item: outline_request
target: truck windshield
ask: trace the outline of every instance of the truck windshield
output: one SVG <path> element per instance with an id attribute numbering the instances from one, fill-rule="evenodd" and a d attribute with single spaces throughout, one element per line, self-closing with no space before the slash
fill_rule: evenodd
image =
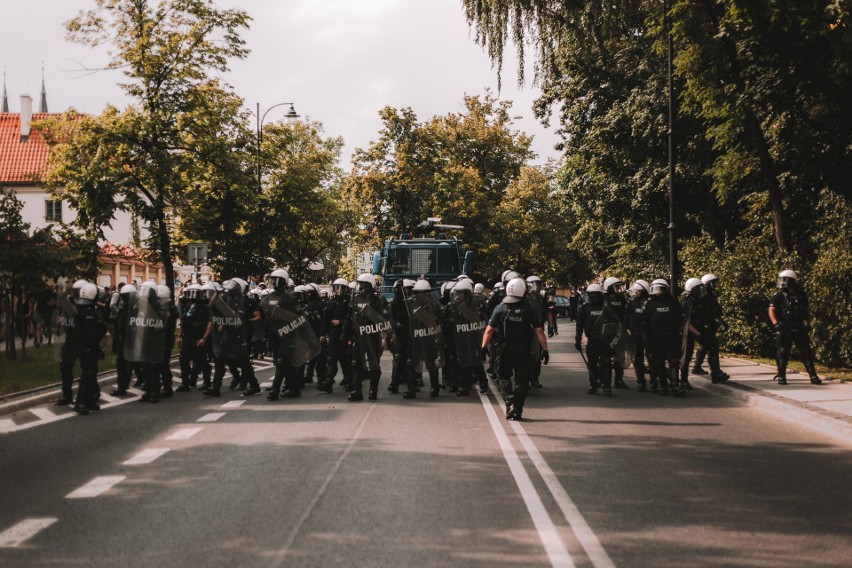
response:
<path id="1" fill-rule="evenodd" d="M 387 254 L 387 258 L 383 258 L 385 274 L 389 276 L 420 275 L 448 275 L 453 278 L 461 272 L 458 250 L 449 243 L 435 243 L 423 244 L 403 242 L 391 243 Z"/>

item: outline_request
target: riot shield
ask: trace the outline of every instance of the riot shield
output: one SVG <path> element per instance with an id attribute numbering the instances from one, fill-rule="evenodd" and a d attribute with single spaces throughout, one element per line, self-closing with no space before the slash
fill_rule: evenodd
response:
<path id="1" fill-rule="evenodd" d="M 270 308 L 269 328 L 280 337 L 282 351 L 292 366 L 297 367 L 305 364 L 315 358 L 321 351 L 321 346 L 307 316 L 295 310 L 276 305 Z"/>
<path id="2" fill-rule="evenodd" d="M 615 353 L 615 361 L 622 369 L 626 369 L 631 366 L 636 353 L 636 343 L 634 338 L 627 329 L 621 326 L 618 335 L 611 344 Z"/>
<path id="3" fill-rule="evenodd" d="M 600 315 L 596 317 L 592 324 L 591 330 L 591 334 L 602 338 L 611 351 L 609 355 L 611 356 L 614 349 L 623 333 L 623 327 L 617 315 L 605 302 L 601 307 Z M 597 310 L 597 306 L 594 306 L 593 312 Z"/>
<path id="4" fill-rule="evenodd" d="M 543 314 L 545 308 L 544 299 L 540 294 L 536 293 L 535 295 L 526 295 L 526 303 L 531 306 L 536 315 L 536 320 L 539 324 L 542 322 Z M 534 334 L 531 341 L 530 352 L 534 361 L 538 361 L 541 354 L 541 347 L 535 334 Z"/>
<path id="5" fill-rule="evenodd" d="M 130 309 L 124 346 L 124 359 L 129 362 L 152 363 L 161 362 L 165 355 L 165 347 L 166 321 L 169 313 L 163 309 L 156 296 L 140 294 L 136 298 Z"/>
<path id="6" fill-rule="evenodd" d="M 470 368 L 482 365 L 481 350 L 482 339 L 486 325 L 476 307 L 463 302 L 456 302 L 454 306 L 455 315 L 454 340 L 456 350 L 457 364 L 463 368 Z"/>
<path id="7" fill-rule="evenodd" d="M 242 314 L 227 303 L 218 293 L 211 302 L 212 344 L 214 357 L 222 359 L 239 359 L 247 355 L 247 346 L 246 331 Z"/>
<path id="8" fill-rule="evenodd" d="M 76 359 L 77 354 L 74 336 L 75 318 L 77 311 L 69 296 L 70 288 L 59 286 L 57 290 L 56 311 L 53 320 L 52 344 L 54 359 L 58 361 L 70 362 Z"/>
<path id="9" fill-rule="evenodd" d="M 445 362 L 442 329 L 437 316 L 438 308 L 431 294 L 418 293 L 405 301 L 409 314 L 409 330 L 412 365 L 414 372 L 419 373 L 438 370 L 443 367 Z"/>
<path id="10" fill-rule="evenodd" d="M 371 305 L 371 296 L 357 292 L 352 299 L 353 326 L 355 338 L 355 346 L 358 352 L 359 363 L 364 370 L 369 371 L 379 369 L 380 359 L 383 352 L 383 338 L 391 329 L 391 323 Z"/>

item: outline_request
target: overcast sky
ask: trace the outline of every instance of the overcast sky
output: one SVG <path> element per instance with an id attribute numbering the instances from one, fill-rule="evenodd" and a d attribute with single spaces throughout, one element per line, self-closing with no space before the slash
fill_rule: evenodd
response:
<path id="1" fill-rule="evenodd" d="M 482 95 L 488 87 L 497 94 L 497 76 L 485 52 L 473 40 L 459 0 L 245 0 L 239 3 L 221 0 L 219 7 L 241 7 L 253 18 L 250 29 L 243 35 L 251 52 L 245 60 L 232 62 L 231 71 L 224 78 L 253 111 L 258 101 L 262 111 L 278 102 L 294 102 L 297 113 L 323 123 L 328 136 L 342 136 L 346 142 L 341 165 L 347 169 L 354 148 L 366 148 L 376 137 L 381 125 L 377 113 L 383 106 L 411 107 L 422 122 L 436 115 L 462 111 L 463 95 Z M 19 112 L 19 94 L 29 93 L 37 110 L 43 60 L 49 112 L 61 112 L 71 107 L 86 113 L 100 114 L 107 102 L 122 108 L 128 102 L 116 84 L 122 79 L 118 72 L 79 73 L 80 63 L 93 68 L 106 62 L 105 49 L 96 50 L 66 41 L 64 23 L 82 10 L 94 7 L 94 0 L 0 0 L 0 14 L 5 26 L 0 38 L 0 65 L 5 66 L 10 112 Z M 533 149 L 541 162 L 559 155 L 552 147 L 559 141 L 554 128 L 544 129 L 532 116 L 531 106 L 539 91 L 528 83 L 522 88 L 516 87 L 516 59 L 512 53 L 504 64 L 502 98 L 513 101 L 513 113 L 521 117 L 514 127 L 534 136 Z M 288 108 L 271 110 L 265 122 L 280 120 Z"/>

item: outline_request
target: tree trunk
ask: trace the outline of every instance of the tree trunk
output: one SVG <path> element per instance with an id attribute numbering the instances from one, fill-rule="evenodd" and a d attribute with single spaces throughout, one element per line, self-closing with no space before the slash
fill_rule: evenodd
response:
<path id="1" fill-rule="evenodd" d="M 173 263 L 171 257 L 171 246 L 169 233 L 165 218 L 165 207 L 161 198 L 157 204 L 157 228 L 161 254 L 160 260 L 163 265 L 166 279 L 166 285 L 174 294 L 175 284 L 175 280 Z M 161 191 L 158 195 L 162 195 Z"/>
<path id="2" fill-rule="evenodd" d="M 774 229 L 776 242 L 779 251 L 783 256 L 787 251 L 783 214 L 782 193 L 775 170 L 774 161 L 771 156 L 767 142 L 756 115 L 751 109 L 746 109 L 746 115 L 747 127 L 751 133 L 760 162 L 762 175 L 767 185 L 769 202 L 773 212 Z"/>

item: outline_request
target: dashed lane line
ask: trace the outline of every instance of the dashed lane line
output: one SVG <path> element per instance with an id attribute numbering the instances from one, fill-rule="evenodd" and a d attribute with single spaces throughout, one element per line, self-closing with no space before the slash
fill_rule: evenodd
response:
<path id="1" fill-rule="evenodd" d="M 58 521 L 58 518 L 28 518 L 16 524 L 0 534 L 0 548 L 11 548 L 18 547 L 41 531 Z"/>
<path id="2" fill-rule="evenodd" d="M 107 491 L 117 484 L 126 479 L 126 476 L 104 476 L 97 477 L 85 485 L 66 495 L 66 498 L 71 499 L 90 498 L 98 496 Z"/>
<path id="3" fill-rule="evenodd" d="M 196 427 L 192 428 L 184 428 L 176 431 L 164 439 L 167 440 L 187 440 L 193 437 L 193 436 L 204 429 L 201 427 Z"/>
<path id="4" fill-rule="evenodd" d="M 134 465 L 149 464 L 171 450 L 168 448 L 148 448 L 150 449 L 145 449 L 123 463 L 123 465 Z"/>
<path id="5" fill-rule="evenodd" d="M 558 530 L 543 503 L 507 434 L 500 422 L 490 400 L 486 394 L 480 394 L 480 399 L 490 424 L 503 454 L 533 521 L 551 564 L 555 568 L 573 568 L 575 565 Z"/>
<path id="6" fill-rule="evenodd" d="M 203 416 L 196 421 L 198 422 L 214 422 L 226 415 L 226 412 L 219 412 L 215 413 L 209 413 Z"/>
<path id="7" fill-rule="evenodd" d="M 222 405 L 222 408 L 236 408 L 242 406 L 247 401 L 243 399 L 244 400 L 233 400 L 226 403 Z"/>
<path id="8" fill-rule="evenodd" d="M 34 408 L 28 409 L 30 413 L 38 417 L 39 419 L 46 420 L 54 418 L 57 416 L 54 412 L 49 409 L 45 407 L 38 407 Z"/>
<path id="9" fill-rule="evenodd" d="M 73 417 L 78 415 L 74 412 L 65 412 L 58 414 L 45 407 L 35 407 L 27 410 L 33 414 L 39 416 L 39 420 L 18 425 L 12 419 L 0 419 L 0 434 L 10 433 L 48 424 Z M 100 408 L 104 409 L 122 405 L 138 400 L 136 397 L 129 397 L 125 399 L 113 399 L 109 397 L 111 400 Z M 142 392 L 131 389 L 128 391 L 138 395 Z"/>

